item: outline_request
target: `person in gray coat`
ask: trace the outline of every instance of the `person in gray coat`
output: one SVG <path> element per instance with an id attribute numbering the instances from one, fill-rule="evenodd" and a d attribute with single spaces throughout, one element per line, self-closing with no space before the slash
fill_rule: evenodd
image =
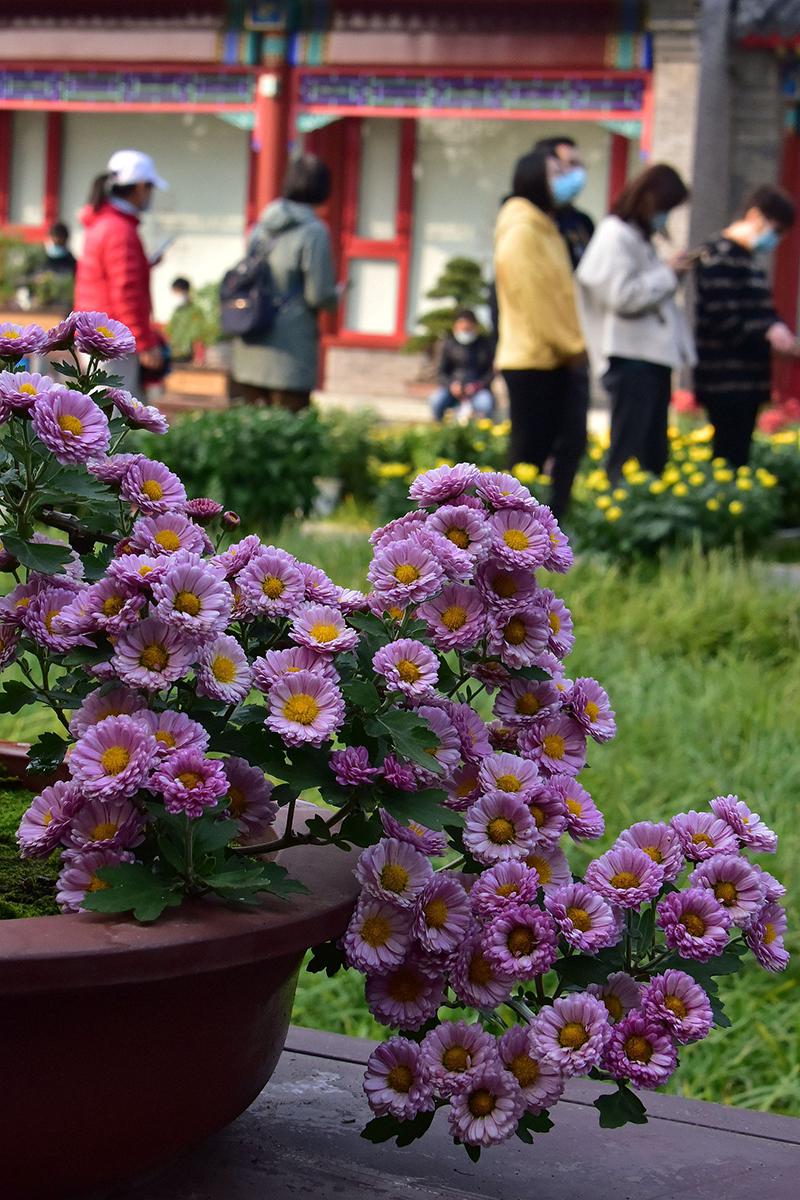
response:
<path id="1" fill-rule="evenodd" d="M 309 405 L 311 390 L 316 386 L 318 366 L 318 314 L 322 309 L 335 307 L 338 301 L 329 231 L 313 210 L 330 196 L 331 178 L 329 167 L 315 156 L 307 154 L 292 158 L 285 175 L 281 197 L 267 205 L 250 235 L 249 251 L 257 249 L 265 255 L 272 274 L 275 290 L 281 301 L 273 326 L 267 334 L 233 340 L 231 396 L 233 402 L 279 406 L 297 412 Z"/>

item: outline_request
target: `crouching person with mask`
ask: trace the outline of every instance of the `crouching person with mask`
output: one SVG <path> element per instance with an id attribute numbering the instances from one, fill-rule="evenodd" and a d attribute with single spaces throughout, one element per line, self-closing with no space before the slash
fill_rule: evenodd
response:
<path id="1" fill-rule="evenodd" d="M 442 421 L 448 409 L 458 409 L 458 420 L 466 421 L 473 417 L 493 417 L 496 402 L 490 386 L 494 375 L 492 339 L 481 332 L 474 311 L 462 308 L 456 315 L 451 331 L 445 339 L 441 349 L 437 374 L 439 386 L 430 398 L 431 411 L 435 421 Z"/>

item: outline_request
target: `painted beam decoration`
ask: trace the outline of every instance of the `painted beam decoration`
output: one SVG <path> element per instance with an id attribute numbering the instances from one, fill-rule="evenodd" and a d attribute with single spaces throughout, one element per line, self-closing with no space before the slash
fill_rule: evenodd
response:
<path id="1" fill-rule="evenodd" d="M 39 104 L 45 105 L 108 104 L 161 105 L 165 104 L 208 105 L 252 105 L 254 98 L 254 80 L 251 75 L 232 72 L 80 71 L 31 70 L 7 69 L 0 71 L 0 103 Z"/>
<path id="2" fill-rule="evenodd" d="M 330 108 L 346 111 L 385 110 L 455 111 L 506 113 L 551 110 L 555 112 L 573 111 L 629 113 L 641 113 L 644 101 L 645 83 L 642 78 L 596 77 L 539 77 L 517 78 L 505 76 L 366 74 L 341 72 L 300 71 L 298 97 L 300 107 L 308 111 Z"/>

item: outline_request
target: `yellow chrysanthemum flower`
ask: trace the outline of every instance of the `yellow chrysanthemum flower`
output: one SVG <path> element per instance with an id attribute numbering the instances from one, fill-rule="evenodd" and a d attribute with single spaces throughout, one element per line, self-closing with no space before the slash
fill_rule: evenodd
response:
<path id="1" fill-rule="evenodd" d="M 734 500 L 729 503 L 728 508 L 732 515 L 737 516 L 741 514 L 744 510 L 744 506 L 742 502 L 738 500 Z"/>
<path id="2" fill-rule="evenodd" d="M 627 497 L 628 493 L 624 488 L 620 487 L 613 488 L 612 495 L 613 499 L 619 502 L 624 501 Z"/>
<path id="3" fill-rule="evenodd" d="M 687 485 L 683 482 L 675 483 L 672 488 L 673 494 L 680 497 L 686 496 L 689 490 Z"/>
<path id="4" fill-rule="evenodd" d="M 706 477 L 704 476 L 702 472 L 695 471 L 692 475 L 689 476 L 689 483 L 694 487 L 701 487 L 705 482 Z"/>
<path id="5" fill-rule="evenodd" d="M 619 519 L 622 515 L 622 509 L 616 505 L 611 507 L 606 510 L 606 520 L 613 522 Z"/>
<path id="6" fill-rule="evenodd" d="M 650 493 L 654 495 L 661 495 L 667 488 L 667 483 L 662 479 L 657 479 L 650 483 L 649 489 Z"/>
<path id="7" fill-rule="evenodd" d="M 606 495 L 600 495 L 595 502 L 595 506 L 602 511 L 604 511 L 612 506 L 611 498 Z"/>
<path id="8" fill-rule="evenodd" d="M 712 497 L 706 501 L 706 508 L 710 511 L 714 512 L 718 511 L 720 507 L 720 503 L 717 499 Z"/>

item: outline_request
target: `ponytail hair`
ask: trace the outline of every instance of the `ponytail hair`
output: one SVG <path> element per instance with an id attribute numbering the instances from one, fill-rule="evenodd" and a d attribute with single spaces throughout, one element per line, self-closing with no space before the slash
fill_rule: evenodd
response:
<path id="1" fill-rule="evenodd" d="M 105 172 L 95 177 L 91 185 L 88 200 L 89 205 L 96 211 L 100 209 L 107 198 L 109 190 L 109 184 L 113 174 Z"/>

